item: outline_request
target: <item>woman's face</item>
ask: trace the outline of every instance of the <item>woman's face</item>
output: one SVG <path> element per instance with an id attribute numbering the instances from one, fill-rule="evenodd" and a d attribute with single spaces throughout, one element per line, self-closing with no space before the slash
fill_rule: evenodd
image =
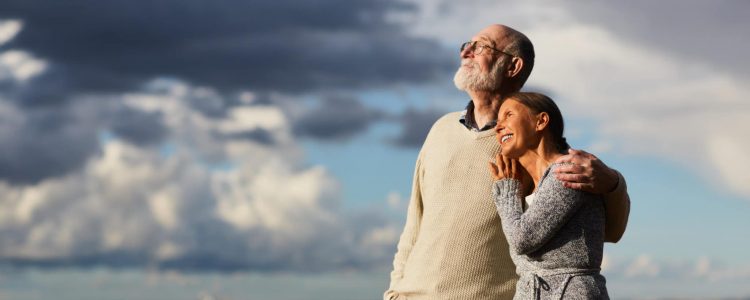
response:
<path id="1" fill-rule="evenodd" d="M 501 146 L 502 155 L 511 158 L 518 158 L 526 151 L 533 147 L 534 141 L 538 139 L 538 134 L 535 129 L 536 119 L 525 105 L 511 98 L 504 101 L 500 108 L 498 115 L 498 121 L 495 128 L 497 141 Z"/>

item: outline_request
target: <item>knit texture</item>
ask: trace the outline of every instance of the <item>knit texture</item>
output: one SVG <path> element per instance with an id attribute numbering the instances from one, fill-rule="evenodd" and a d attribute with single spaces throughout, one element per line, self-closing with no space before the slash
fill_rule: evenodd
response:
<path id="1" fill-rule="evenodd" d="M 493 131 L 472 132 L 459 123 L 460 112 L 453 112 L 444 116 L 435 123 L 429 133 L 418 157 L 406 222 L 394 260 L 390 288 L 384 295 L 385 299 L 509 299 L 513 298 L 517 278 L 514 265 L 509 255 L 509 250 L 492 197 L 492 179 L 487 165 L 500 150 Z"/>
<path id="2" fill-rule="evenodd" d="M 608 299 L 604 277 L 599 274 L 603 252 L 605 215 L 603 201 L 600 196 L 564 187 L 551 173 L 559 164 L 552 164 L 544 173 L 540 179 L 533 204 L 524 212 L 519 188 L 519 181 L 514 179 L 504 179 L 496 181 L 493 192 L 497 209 L 502 221 L 502 227 L 510 245 L 510 253 L 520 276 L 515 299 Z"/>

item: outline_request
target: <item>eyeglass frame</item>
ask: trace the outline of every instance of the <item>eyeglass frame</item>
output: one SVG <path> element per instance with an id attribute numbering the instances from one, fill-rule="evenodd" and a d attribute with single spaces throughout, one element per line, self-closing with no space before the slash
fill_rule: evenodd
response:
<path id="1" fill-rule="evenodd" d="M 478 45 L 479 41 L 468 41 L 464 43 L 463 43 L 460 48 L 460 52 L 462 52 L 470 45 L 473 49 L 471 50 L 474 55 L 478 55 L 482 53 L 481 49 L 486 48 L 500 52 L 500 53 L 508 55 L 512 57 L 516 57 L 516 56 L 490 46 L 483 43 Z M 480 50 L 478 51 L 475 49 L 479 48 Z"/>

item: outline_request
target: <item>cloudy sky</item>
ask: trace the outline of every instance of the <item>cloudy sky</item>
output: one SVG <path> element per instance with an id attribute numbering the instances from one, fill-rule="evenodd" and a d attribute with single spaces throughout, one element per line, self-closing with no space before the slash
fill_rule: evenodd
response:
<path id="1" fill-rule="evenodd" d="M 561 3 L 547 2 L 408 0 L 243 1 L 1 1 L 0 6 L 0 299 L 122 299 L 124 294 L 133 299 L 378 299 L 387 282 L 390 264 L 403 223 L 415 159 L 428 128 L 441 114 L 462 109 L 469 98 L 455 89 L 451 80 L 458 63 L 458 46 L 488 24 L 503 22 L 527 34 L 536 46 L 537 62 L 525 89 L 547 93 L 558 102 L 568 122 L 567 137 L 573 146 L 593 152 L 626 176 L 632 201 L 630 224 L 621 243 L 607 245 L 603 270 L 614 298 L 693 297 L 703 299 L 749 296 L 750 200 L 750 159 L 745 153 L 750 146 L 750 120 L 749 53 L 750 4 L 743 1 L 627 1 Z"/>

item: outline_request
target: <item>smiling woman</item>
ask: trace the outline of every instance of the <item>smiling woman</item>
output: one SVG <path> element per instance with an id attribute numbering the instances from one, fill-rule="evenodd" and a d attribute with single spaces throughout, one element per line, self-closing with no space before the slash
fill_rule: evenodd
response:
<path id="1" fill-rule="evenodd" d="M 545 126 L 551 140 L 552 144 L 559 153 L 565 153 L 570 147 L 563 135 L 564 129 L 564 123 L 562 115 L 558 107 L 549 97 L 536 93 L 516 93 L 506 98 L 512 100 L 503 105 L 506 109 L 501 109 L 499 114 L 499 119 L 505 117 L 516 126 L 521 129 L 530 131 L 535 124 L 532 123 L 532 113 L 540 115 L 546 114 L 545 120 L 536 120 L 547 122 Z M 506 129 L 507 133 L 501 135 L 498 130 L 498 141 L 503 146 L 514 134 L 509 130 L 508 126 L 497 126 L 496 130 Z M 509 147 L 503 147 L 504 150 Z M 503 155 L 509 155 L 504 152 Z"/>
<path id="2" fill-rule="evenodd" d="M 570 148 L 563 137 L 563 122 L 561 113 L 553 101 L 544 95 L 535 93 L 516 93 L 506 98 L 499 110 L 496 131 L 502 149 L 491 169 L 496 180 L 493 192 L 503 231 L 510 247 L 511 257 L 516 265 L 519 276 L 514 299 L 527 299 L 532 296 L 536 299 L 609 299 L 604 277 L 599 274 L 603 255 L 604 229 L 604 206 L 600 196 L 564 187 L 554 176 L 548 176 L 560 165 L 553 162 Z M 527 171 L 533 180 L 534 191 L 530 196 L 535 200 L 525 208 L 521 199 L 526 194 L 521 181 L 523 177 L 521 167 Z"/>

